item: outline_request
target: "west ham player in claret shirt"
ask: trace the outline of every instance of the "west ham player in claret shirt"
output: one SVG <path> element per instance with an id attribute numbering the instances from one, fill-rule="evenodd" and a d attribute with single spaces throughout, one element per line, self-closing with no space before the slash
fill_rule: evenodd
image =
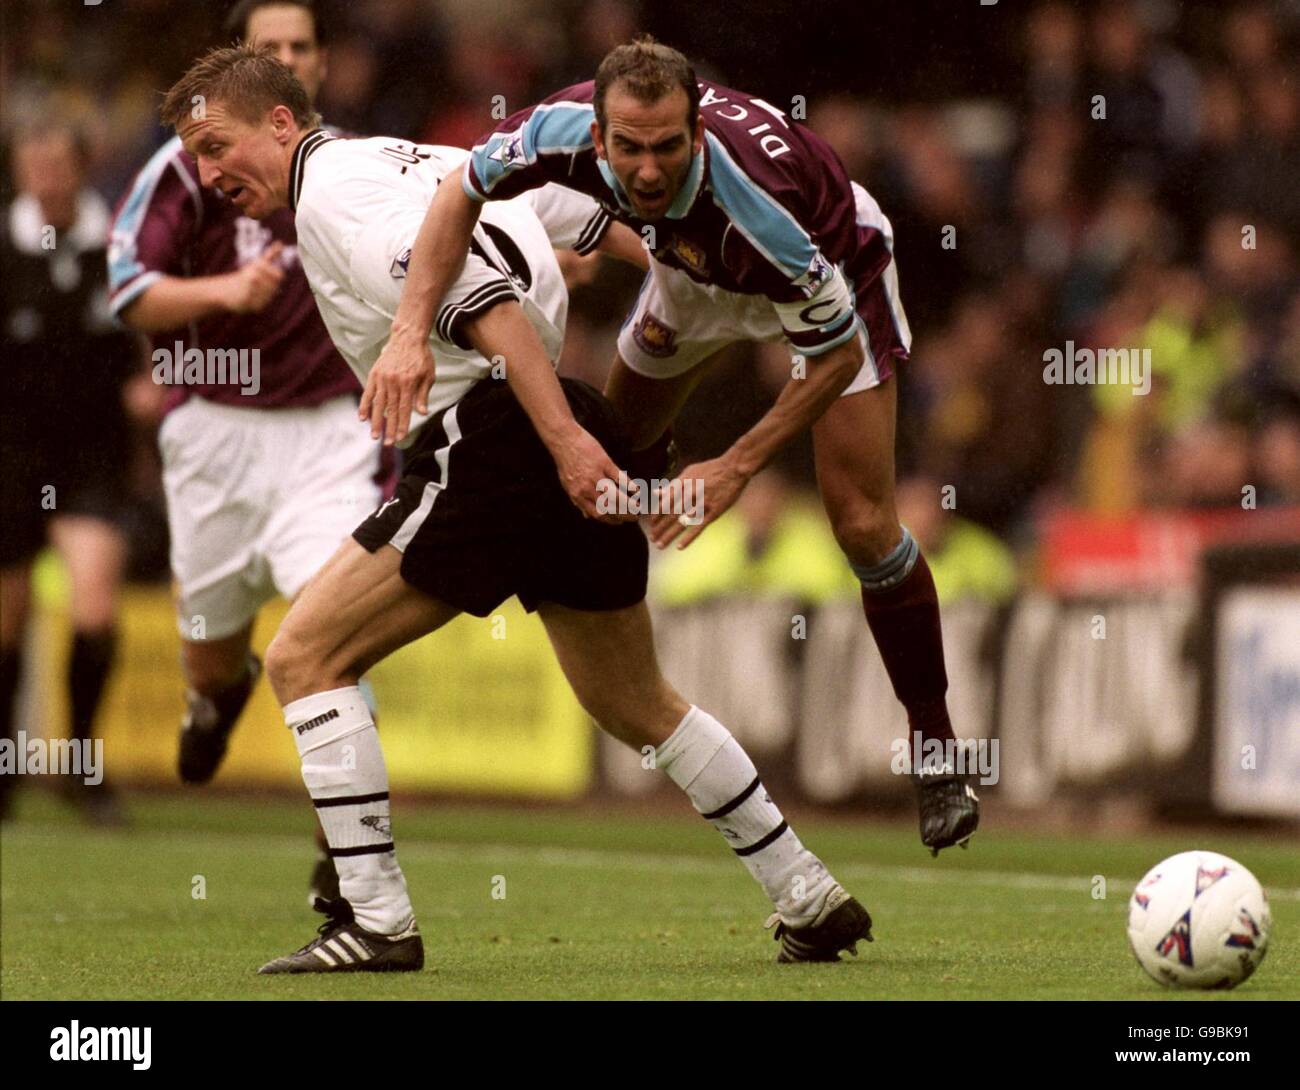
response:
<path id="1" fill-rule="evenodd" d="M 276 592 L 292 600 L 360 520 L 381 502 L 385 475 L 379 448 L 356 422 L 357 383 L 324 328 L 298 258 L 292 213 L 286 209 L 259 222 L 244 213 L 239 192 L 228 195 L 203 187 L 194 161 L 173 138 L 142 169 L 116 210 L 109 260 L 112 308 L 124 323 L 150 335 L 158 377 L 171 381 L 160 435 L 183 666 L 189 690 L 180 738 L 179 773 L 187 783 L 205 783 L 217 772 L 233 728 L 261 671 L 249 641 L 257 612 Z M 310 0 L 246 0 L 230 13 L 228 32 L 274 51 L 314 98 L 326 72 L 325 26 Z M 320 850 L 308 900 L 331 900 L 338 895 L 333 866 L 319 837 Z"/>
<path id="2" fill-rule="evenodd" d="M 747 482 L 797 433 L 812 428 L 819 488 L 837 540 L 861 583 L 864 614 L 916 740 L 943 742 L 944 760 L 922 766 L 920 752 L 912 752 L 922 842 L 933 851 L 968 841 L 979 822 L 978 798 L 959 765 L 949 717 L 939 609 L 933 579 L 912 535 L 898 523 L 894 500 L 895 366 L 908 358 L 910 334 L 899 298 L 890 224 L 871 195 L 849 178 L 833 150 L 815 134 L 761 98 L 697 79 L 686 57 L 647 37 L 610 51 L 592 81 L 572 86 L 508 118 L 472 150 L 459 187 L 441 186 L 411 254 L 407 281 L 388 346 L 369 375 L 361 406 L 377 432 L 384 420 L 400 439 L 412 397 L 420 403 L 434 371 L 427 340 L 432 318 L 462 262 L 482 205 L 552 182 L 584 192 L 644 237 L 654 260 L 621 336 L 606 393 L 635 427 L 634 450 L 658 445 L 716 352 L 738 340 L 786 340 L 795 354 L 792 376 L 769 412 L 721 457 L 682 469 L 679 478 L 703 483 L 704 520 L 661 512 L 650 523 L 654 543 L 686 545 L 734 502 Z"/>

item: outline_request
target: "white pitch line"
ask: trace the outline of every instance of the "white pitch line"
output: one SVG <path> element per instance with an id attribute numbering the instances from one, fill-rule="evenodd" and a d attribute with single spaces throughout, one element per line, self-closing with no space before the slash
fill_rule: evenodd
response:
<path id="1" fill-rule="evenodd" d="M 452 863 L 470 860 L 488 863 L 519 862 L 570 868 L 606 868 L 673 873 L 715 874 L 735 868 L 735 863 L 724 855 L 712 860 L 688 855 L 493 843 L 434 843 L 408 839 L 398 844 L 399 858 Z M 965 883 L 985 886 L 1068 893 L 1090 892 L 1092 878 L 983 870 L 926 868 L 907 865 L 854 863 L 835 868 L 835 873 L 845 879 L 879 879 L 937 884 Z M 202 832 L 143 834 L 163 842 L 164 847 L 177 847 L 181 841 L 193 841 L 203 852 L 226 851 L 246 853 L 252 844 L 300 853 L 307 848 L 305 838 L 294 834 L 223 833 L 218 839 Z M 1300 889 L 1265 889 L 1273 900 L 1300 901 Z M 57 839 L 57 833 L 25 831 L 21 835 Z M 1111 879 L 1107 882 L 1136 883 L 1137 879 Z"/>
<path id="2" fill-rule="evenodd" d="M 451 862 L 473 856 L 487 862 L 508 859 L 561 866 L 589 867 L 607 867 L 687 873 L 710 873 L 733 868 L 733 862 L 723 856 L 715 860 L 662 854 L 639 853 L 629 858 L 626 853 L 594 849 L 578 849 L 497 844 L 430 844 L 417 842 L 399 849 L 406 856 L 414 847 L 423 857 Z M 843 878 L 882 879 L 935 883 L 958 882 L 1001 887 L 1075 893 L 1091 891 L 1092 878 L 1044 875 L 1028 872 L 1010 872 L 975 870 L 934 870 L 912 866 L 856 863 L 835 867 L 835 873 Z M 1270 889 L 1267 894 L 1274 899 L 1300 901 L 1300 889 Z"/>

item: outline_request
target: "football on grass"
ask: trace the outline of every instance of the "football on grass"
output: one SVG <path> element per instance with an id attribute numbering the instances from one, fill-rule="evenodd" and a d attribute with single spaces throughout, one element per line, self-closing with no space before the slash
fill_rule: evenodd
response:
<path id="1" fill-rule="evenodd" d="M 1131 947 L 1141 967 L 1158 982 L 1174 988 L 1230 989 L 1251 976 L 1267 952 L 1271 922 L 1267 899 L 1259 883 L 1248 869 L 1229 857 L 1209 851 L 1189 851 L 1172 856 L 1152 868 L 1138 884 L 1129 903 L 1128 932 Z"/>

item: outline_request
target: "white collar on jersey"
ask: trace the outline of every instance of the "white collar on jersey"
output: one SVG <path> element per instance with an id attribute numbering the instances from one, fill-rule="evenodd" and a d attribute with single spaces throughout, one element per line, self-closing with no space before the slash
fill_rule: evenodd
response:
<path id="1" fill-rule="evenodd" d="M 663 216 L 668 219 L 681 219 L 690 211 L 701 188 L 706 166 L 706 143 L 693 158 L 684 185 Z M 614 194 L 621 208 L 629 214 L 636 216 L 625 190 L 604 158 L 597 158 L 597 164 L 602 176 Z"/>
<path id="2" fill-rule="evenodd" d="M 77 197 L 76 218 L 72 227 L 65 232 L 58 232 L 62 237 L 56 240 L 56 244 L 62 246 L 65 238 L 75 251 L 82 252 L 106 246 L 110 227 L 110 213 L 107 204 L 93 189 L 83 189 Z M 50 251 L 45 229 L 46 221 L 38 200 L 33 195 L 24 193 L 16 197 L 10 206 L 8 221 L 9 232 L 15 248 L 24 253 L 37 254 Z"/>
<path id="3" fill-rule="evenodd" d="M 305 164 L 310 155 L 324 143 L 334 139 L 334 136 L 323 128 L 318 128 L 306 134 L 296 147 L 291 160 L 288 199 L 290 211 L 296 212 L 297 205 L 303 182 Z"/>

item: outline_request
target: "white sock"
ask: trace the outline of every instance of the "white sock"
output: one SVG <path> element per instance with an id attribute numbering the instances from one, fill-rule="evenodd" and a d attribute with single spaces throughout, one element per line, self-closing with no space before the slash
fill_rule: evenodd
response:
<path id="1" fill-rule="evenodd" d="M 284 716 L 300 752 L 303 778 L 314 804 L 339 875 L 341 896 L 351 904 L 357 922 L 366 930 L 390 936 L 406 930 L 414 921 L 413 911 L 392 842 L 387 773 L 377 731 L 360 689 L 354 686 L 314 694 L 285 705 Z"/>
<path id="2" fill-rule="evenodd" d="M 813 923 L 836 883 L 820 860 L 803 846 L 762 785 L 752 761 L 726 728 L 710 715 L 693 705 L 671 736 L 656 750 L 656 764 L 685 792 L 696 809 L 719 830 L 765 892 L 788 927 L 796 928 Z"/>

